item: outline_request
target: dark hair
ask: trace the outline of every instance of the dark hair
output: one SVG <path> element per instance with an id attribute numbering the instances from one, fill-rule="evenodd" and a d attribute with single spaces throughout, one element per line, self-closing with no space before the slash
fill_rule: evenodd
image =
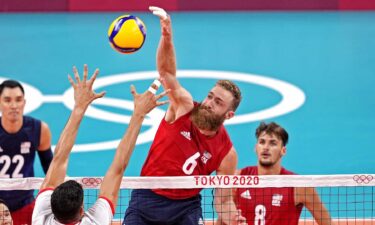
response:
<path id="1" fill-rule="evenodd" d="M 235 83 L 229 80 L 221 80 L 217 81 L 216 85 L 221 87 L 228 91 L 233 95 L 234 99 L 232 103 L 232 107 L 233 111 L 237 111 L 236 110 L 240 103 L 242 98 L 240 89 L 239 88 Z"/>
<path id="2" fill-rule="evenodd" d="M 288 142 L 288 134 L 286 130 L 275 122 L 266 123 L 262 121 L 256 130 L 255 136 L 256 136 L 257 140 L 263 132 L 270 135 L 270 134 L 274 135 L 282 140 L 283 144 L 283 146 L 286 146 Z"/>
<path id="3" fill-rule="evenodd" d="M 0 95 L 1 95 L 5 87 L 6 88 L 15 88 L 19 87 L 21 90 L 23 94 L 25 94 L 23 86 L 18 81 L 14 80 L 7 80 L 3 81 L 0 85 Z"/>
<path id="4" fill-rule="evenodd" d="M 83 189 L 80 184 L 73 180 L 70 180 L 63 183 L 56 188 L 53 193 L 51 197 L 51 205 L 52 211 L 56 219 L 61 223 L 66 223 L 77 222 L 75 221 L 79 216 L 80 210 L 83 203 Z"/>
<path id="5" fill-rule="evenodd" d="M 0 204 L 8 205 L 6 203 L 3 199 L 0 199 Z"/>

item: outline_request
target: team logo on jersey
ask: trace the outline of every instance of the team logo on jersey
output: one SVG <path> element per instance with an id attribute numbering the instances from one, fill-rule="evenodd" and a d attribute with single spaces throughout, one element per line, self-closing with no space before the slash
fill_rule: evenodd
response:
<path id="1" fill-rule="evenodd" d="M 249 199 L 250 201 L 251 197 L 250 190 L 247 190 L 241 194 L 241 197 L 247 199 Z"/>
<path id="2" fill-rule="evenodd" d="M 191 139 L 191 137 L 190 132 L 186 131 L 181 131 L 180 134 L 190 141 Z"/>
<path id="3" fill-rule="evenodd" d="M 199 218 L 198 223 L 198 225 L 204 225 L 203 220 L 202 218 Z"/>
<path id="4" fill-rule="evenodd" d="M 30 153 L 31 142 L 22 142 L 20 148 L 21 148 L 20 152 L 22 153 L 20 154 L 26 154 Z"/>
<path id="5" fill-rule="evenodd" d="M 201 156 L 201 160 L 205 165 L 207 162 L 212 156 L 208 151 L 204 151 L 203 155 Z"/>
<path id="6" fill-rule="evenodd" d="M 281 200 L 282 202 L 283 196 L 280 194 L 274 194 L 272 197 L 272 205 L 275 206 L 280 206 L 281 204 Z"/>

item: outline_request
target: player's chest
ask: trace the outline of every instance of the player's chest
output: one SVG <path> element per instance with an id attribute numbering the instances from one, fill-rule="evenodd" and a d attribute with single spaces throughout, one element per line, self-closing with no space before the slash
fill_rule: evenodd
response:
<path id="1" fill-rule="evenodd" d="M 254 208 L 257 206 L 261 205 L 265 207 L 270 208 L 271 207 L 275 209 L 280 208 L 287 206 L 291 204 L 294 205 L 293 200 L 292 191 L 287 188 L 254 188 L 252 189 L 238 189 L 239 191 L 238 195 L 238 199 L 242 204 L 250 208 Z"/>
<path id="2" fill-rule="evenodd" d="M 35 144 L 35 140 L 26 133 L 19 133 L 21 134 L 11 136 L 1 135 L 0 136 L 0 154 L 14 155 L 18 154 L 25 155 L 31 154 L 35 149 L 36 148 Z"/>
<path id="3" fill-rule="evenodd" d="M 182 166 L 185 173 L 189 175 L 193 174 L 194 167 L 200 169 L 194 171 L 200 171 L 200 173 L 210 173 L 216 168 L 217 158 L 222 147 L 215 145 L 215 141 L 203 137 L 197 133 L 198 131 L 187 125 L 188 126 L 181 126 L 179 130 L 175 130 L 174 135 L 170 137 L 172 142 L 176 149 L 173 150 L 175 154 L 169 154 L 174 157 L 178 157 L 183 165 Z"/>

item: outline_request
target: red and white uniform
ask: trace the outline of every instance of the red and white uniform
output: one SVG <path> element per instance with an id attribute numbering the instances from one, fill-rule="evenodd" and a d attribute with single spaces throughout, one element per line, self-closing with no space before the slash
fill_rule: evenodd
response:
<path id="1" fill-rule="evenodd" d="M 240 188 L 236 189 L 235 201 L 238 209 L 241 209 L 242 214 L 246 219 L 249 225 L 255 224 L 256 225 L 298 225 L 298 222 L 303 206 L 302 204 L 295 205 L 294 196 L 294 187 L 278 188 L 269 188 Z M 248 167 L 241 170 L 241 175 L 258 175 L 258 170 L 256 166 Z M 294 173 L 282 168 L 280 174 L 281 175 L 293 175 Z"/>
<path id="2" fill-rule="evenodd" d="M 75 225 L 110 225 L 114 214 L 114 209 L 113 205 L 110 201 L 105 198 L 100 197 L 91 208 L 85 213 L 80 222 L 77 222 Z M 32 220 L 32 225 L 63 225 L 56 221 L 52 212 L 51 205 L 51 196 L 53 192 L 53 189 L 45 189 L 40 191 L 37 197 L 33 213 Z M 68 225 L 72 225 L 74 224 L 70 224 Z"/>
<path id="3" fill-rule="evenodd" d="M 163 119 L 160 124 L 152 145 L 141 172 L 141 176 L 177 176 L 200 175 L 208 175 L 217 170 L 223 159 L 232 147 L 232 143 L 223 125 L 219 129 L 216 135 L 212 137 L 208 137 L 200 133 L 199 129 L 194 125 L 190 119 L 191 112 L 179 118 L 174 122 L 170 124 Z M 152 191 L 158 194 L 173 199 L 186 199 L 198 195 L 200 189 L 160 189 Z"/>

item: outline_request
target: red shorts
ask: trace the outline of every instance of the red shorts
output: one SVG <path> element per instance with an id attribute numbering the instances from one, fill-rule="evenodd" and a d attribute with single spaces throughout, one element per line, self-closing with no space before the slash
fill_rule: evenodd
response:
<path id="1" fill-rule="evenodd" d="M 27 205 L 20 209 L 13 212 L 11 212 L 11 214 L 13 221 L 13 225 L 31 225 L 32 219 L 32 215 L 35 203 L 35 201 L 33 201 L 33 202 Z"/>

